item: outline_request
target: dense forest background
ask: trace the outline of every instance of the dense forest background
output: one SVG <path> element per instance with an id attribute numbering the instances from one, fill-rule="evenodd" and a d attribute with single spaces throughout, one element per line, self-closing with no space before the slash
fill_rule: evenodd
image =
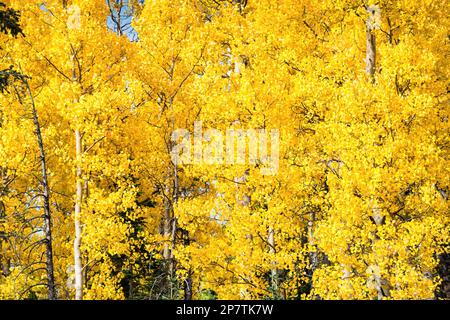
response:
<path id="1" fill-rule="evenodd" d="M 450 299 L 450 224 L 449 47 L 449 1 L 359 0 L 269 0 L 0 0 L 0 299 Z M 172 133 L 179 128 L 195 134 L 200 120 L 203 130 L 278 130 L 279 145 L 277 172 L 264 174 L 261 160 L 209 163 L 205 152 L 196 163 L 174 161 L 172 154 L 177 145 Z M 197 154 L 213 142 L 200 135 L 192 151 Z M 257 143 L 247 135 L 248 151 Z"/>

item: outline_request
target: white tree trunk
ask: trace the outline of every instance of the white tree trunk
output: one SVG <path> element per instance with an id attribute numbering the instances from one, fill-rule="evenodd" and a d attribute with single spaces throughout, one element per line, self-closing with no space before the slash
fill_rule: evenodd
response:
<path id="1" fill-rule="evenodd" d="M 379 8 L 376 6 L 371 6 L 366 8 L 369 14 L 368 20 L 366 22 L 366 73 L 373 79 L 375 73 L 376 67 L 376 41 L 374 31 L 377 27 L 377 21 L 379 13 Z"/>
<path id="2" fill-rule="evenodd" d="M 272 268 L 270 272 L 271 276 L 271 286 L 274 294 L 277 295 L 279 294 L 278 289 L 279 291 L 278 270 L 275 261 L 272 261 Z M 269 227 L 268 235 L 268 239 L 269 249 L 270 254 L 275 255 L 276 251 L 275 236 L 275 232 L 273 228 Z"/>
<path id="3" fill-rule="evenodd" d="M 79 130 L 75 130 L 76 148 L 77 169 L 76 172 L 76 198 L 74 220 L 75 231 L 74 248 L 74 259 L 75 281 L 75 288 L 76 292 L 75 299 L 78 300 L 82 300 L 83 296 L 83 286 L 82 267 L 80 245 L 81 247 L 81 234 L 82 230 L 81 221 L 81 210 L 82 194 L 83 190 L 82 185 L 82 171 L 80 162 L 82 154 L 82 138 Z"/>

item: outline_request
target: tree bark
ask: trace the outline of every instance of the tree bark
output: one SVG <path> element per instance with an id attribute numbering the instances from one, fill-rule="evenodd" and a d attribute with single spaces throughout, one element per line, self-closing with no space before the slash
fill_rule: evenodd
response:
<path id="1" fill-rule="evenodd" d="M 366 72 L 371 78 L 373 82 L 376 68 L 376 40 L 374 32 L 375 26 L 373 21 L 376 8 L 372 7 L 368 7 L 367 10 L 369 14 L 368 20 L 366 22 Z"/>
<path id="2" fill-rule="evenodd" d="M 372 275 L 375 288 L 377 292 L 377 300 L 381 300 L 385 297 L 389 297 L 389 284 L 386 279 L 382 278 L 380 271 L 379 265 L 377 259 L 377 255 L 375 255 L 375 261 L 374 268 L 372 268 Z M 377 227 L 377 228 L 383 225 L 385 221 L 385 219 L 381 212 L 381 208 L 378 207 L 377 201 L 374 201 L 372 208 L 372 218 Z M 375 233 L 372 243 L 374 247 L 378 240 L 378 236 Z"/>
<path id="3" fill-rule="evenodd" d="M 77 167 L 76 170 L 76 199 L 74 217 L 75 234 L 74 243 L 74 259 L 75 281 L 75 291 L 76 289 L 75 298 L 77 300 L 82 300 L 83 296 L 83 280 L 82 273 L 81 250 L 80 248 L 81 244 L 81 234 L 82 230 L 81 221 L 81 206 L 83 190 L 82 179 L 81 159 L 82 153 L 82 139 L 81 134 L 79 130 L 75 130 L 76 150 Z"/>
<path id="4" fill-rule="evenodd" d="M 276 266 L 276 262 L 272 260 L 272 269 L 270 270 L 271 280 L 271 284 L 272 290 L 275 296 L 275 298 L 278 298 L 279 292 L 279 287 L 278 270 Z M 268 235 L 268 239 L 269 249 L 270 254 L 275 255 L 276 251 L 275 242 L 275 232 L 273 228 L 269 227 Z"/>
<path id="5" fill-rule="evenodd" d="M 43 203 L 44 215 L 43 214 L 44 222 L 45 246 L 46 264 L 48 295 L 48 300 L 54 300 L 57 298 L 55 286 L 52 241 L 52 228 L 50 206 L 50 194 L 47 171 L 45 150 L 40 125 L 34 100 L 28 81 L 24 77 L 24 81 L 31 103 L 33 118 L 40 156 L 41 170 L 41 182 Z"/>
<path id="6" fill-rule="evenodd" d="M 310 212 L 310 220 L 308 223 L 308 242 L 310 247 L 309 256 L 311 278 L 319 264 L 319 259 L 316 245 L 314 239 L 314 228 L 315 224 L 316 216 L 315 212 Z"/>
<path id="7" fill-rule="evenodd" d="M 193 271 L 189 270 L 187 278 L 185 281 L 184 292 L 184 300 L 192 300 L 192 272 Z"/>
<path id="8" fill-rule="evenodd" d="M 166 273 L 164 282 L 163 283 L 163 288 L 170 296 L 172 299 L 172 284 L 174 273 L 174 261 L 173 250 L 175 245 L 175 241 L 176 221 L 173 215 L 173 205 L 172 201 L 175 200 L 170 198 L 170 187 L 166 185 L 165 194 L 164 212 L 163 223 L 163 228 L 162 233 L 164 237 L 165 241 L 163 249 L 164 271 Z"/>
<path id="9" fill-rule="evenodd" d="M 369 15 L 369 16 L 366 22 L 366 72 L 370 77 L 373 84 L 374 80 L 374 77 L 376 69 L 376 40 L 374 31 L 377 27 L 376 15 L 379 14 L 379 6 L 368 6 L 366 9 Z M 376 256 L 375 261 L 373 266 L 370 266 L 372 275 L 371 276 L 371 280 L 373 281 L 373 285 L 377 292 L 377 297 L 380 301 L 385 297 L 389 296 L 389 285 L 385 279 L 381 277 L 379 265 Z M 373 221 L 377 227 L 384 225 L 384 217 L 376 199 L 373 199 L 372 208 L 372 217 Z M 374 234 L 373 246 L 375 246 L 378 238 L 376 234 Z"/>

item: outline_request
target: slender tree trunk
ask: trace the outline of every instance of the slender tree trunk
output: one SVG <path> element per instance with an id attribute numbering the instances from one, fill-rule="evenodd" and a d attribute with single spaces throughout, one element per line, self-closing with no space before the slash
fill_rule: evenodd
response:
<path id="1" fill-rule="evenodd" d="M 3 219 L 5 214 L 4 209 L 5 209 L 3 204 L 1 200 L 0 201 L 0 271 L 4 276 L 8 276 L 10 273 L 10 260 L 6 257 L 5 252 L 6 254 L 6 249 L 3 249 L 3 242 L 4 242 L 6 238 L 6 234 L 3 232 L 1 227 L 3 223 Z"/>
<path id="2" fill-rule="evenodd" d="M 273 292 L 276 297 L 274 298 L 278 298 L 279 294 L 279 287 L 278 270 L 275 261 L 272 261 L 272 269 L 270 270 L 271 278 L 271 285 Z M 275 236 L 275 231 L 271 228 L 269 228 L 268 234 L 268 238 L 269 250 L 270 254 L 275 255 L 276 251 Z"/>
<path id="3" fill-rule="evenodd" d="M 319 264 L 319 258 L 318 253 L 314 239 L 314 228 L 315 224 L 316 216 L 315 212 L 312 212 L 308 215 L 310 215 L 310 220 L 308 223 L 308 242 L 310 247 L 309 256 L 310 268 L 311 278 Z"/>
<path id="4" fill-rule="evenodd" d="M 82 171 L 81 167 L 82 145 L 82 139 L 81 134 L 79 130 L 75 130 L 76 150 L 77 167 L 76 172 L 76 198 L 74 218 L 75 233 L 74 244 L 74 258 L 75 280 L 75 288 L 76 292 L 75 299 L 78 300 L 82 300 L 83 296 L 83 282 L 82 271 L 81 252 L 80 248 L 81 244 L 81 234 L 82 230 L 81 221 L 81 207 L 83 190 Z"/>
<path id="5" fill-rule="evenodd" d="M 166 240 L 163 250 L 163 257 L 165 264 L 165 270 L 167 273 L 167 288 L 171 298 L 173 294 L 172 282 L 174 278 L 175 274 L 175 261 L 174 252 L 176 241 L 177 220 L 173 213 L 173 207 L 174 203 L 178 200 L 178 177 L 177 166 L 178 165 L 174 164 L 173 175 L 173 181 L 172 179 L 173 186 L 172 195 L 170 199 L 169 197 L 171 188 L 168 185 L 166 188 L 166 195 L 164 215 L 163 224 L 163 234 Z M 171 169 L 169 165 L 168 170 L 171 173 Z"/>
<path id="6" fill-rule="evenodd" d="M 170 265 L 170 269 L 169 269 L 172 276 L 173 277 L 174 276 L 175 260 L 174 253 L 176 242 L 177 220 L 177 219 L 173 214 L 171 224 L 171 242 Z M 173 173 L 173 184 L 172 207 L 172 214 L 173 212 L 173 205 L 178 201 L 179 193 L 179 185 L 178 170 L 177 163 L 174 164 Z"/>
<path id="7" fill-rule="evenodd" d="M 172 286 L 174 266 L 173 256 L 174 236 L 174 231 L 175 223 L 173 215 L 173 208 L 172 199 L 169 198 L 170 192 L 170 187 L 166 185 L 165 193 L 164 210 L 162 234 L 163 234 L 165 241 L 163 249 L 163 253 L 164 269 L 165 274 L 163 284 L 163 290 L 167 293 L 172 297 Z"/>
<path id="8" fill-rule="evenodd" d="M 163 228 L 163 232 L 162 232 L 167 241 L 165 242 L 163 250 L 163 258 L 167 264 L 170 259 L 170 249 L 171 247 L 169 243 L 168 239 L 170 239 L 172 234 L 171 230 L 172 224 L 172 206 L 169 199 L 168 200 L 166 196 L 164 206 Z M 166 195 L 168 195 L 169 191 L 169 187 L 166 187 Z"/>
<path id="9" fill-rule="evenodd" d="M 192 272 L 193 271 L 189 270 L 187 278 L 185 281 L 184 294 L 184 300 L 192 300 Z"/>
<path id="10" fill-rule="evenodd" d="M 374 77 L 376 69 L 376 41 L 374 31 L 377 27 L 376 15 L 379 14 L 379 6 L 370 6 L 366 8 L 369 15 L 366 24 L 366 73 L 371 77 L 371 81 L 374 82 Z M 380 270 L 376 255 L 375 257 L 375 261 L 373 266 L 371 266 L 371 275 L 374 286 L 377 292 L 377 297 L 380 301 L 385 297 L 389 296 L 389 285 L 386 280 L 381 277 Z M 384 217 L 381 210 L 378 205 L 376 198 L 372 204 L 372 218 L 377 227 L 384 225 Z M 377 241 L 377 234 L 374 234 L 373 247 Z"/>
<path id="11" fill-rule="evenodd" d="M 377 292 L 377 296 L 378 300 L 382 300 L 385 297 L 389 297 L 389 285 L 386 279 L 382 278 L 380 271 L 379 265 L 377 259 L 377 255 L 375 255 L 375 261 L 374 266 L 371 271 L 372 271 L 372 275 L 375 288 Z M 372 206 L 372 218 L 377 227 L 377 228 L 383 225 L 385 220 L 384 216 L 382 215 L 381 208 L 379 208 L 376 202 Z M 379 238 L 375 233 L 373 241 L 373 245 L 374 247 Z"/>
<path id="12" fill-rule="evenodd" d="M 173 170 L 170 164 L 167 168 L 167 176 L 172 182 L 172 188 L 168 185 L 166 186 L 165 191 L 164 218 L 163 216 L 163 233 L 165 240 L 163 251 L 163 256 L 165 271 L 167 273 L 164 287 L 165 286 L 170 295 L 173 299 L 173 283 L 175 275 L 175 261 L 174 252 L 176 244 L 177 218 L 174 215 L 174 205 L 177 201 L 179 196 L 179 183 L 177 163 L 173 163 Z M 173 148 L 172 142 L 169 142 L 169 151 Z M 174 125 L 174 121 L 172 118 L 172 130 Z M 172 101 L 170 101 L 170 106 L 172 106 Z"/>
<path id="13" fill-rule="evenodd" d="M 373 82 L 374 76 L 376 68 L 376 41 L 374 31 L 375 27 L 375 23 L 374 18 L 377 8 L 372 6 L 367 8 L 369 15 L 368 19 L 366 22 L 366 72 L 371 78 Z"/>
<path id="14" fill-rule="evenodd" d="M 34 100 L 28 81 L 24 79 L 25 84 L 31 101 L 32 112 L 36 135 L 39 149 L 41 166 L 41 181 L 43 202 L 44 214 L 44 223 L 46 266 L 47 276 L 48 298 L 50 300 L 54 300 L 57 298 L 56 294 L 54 274 L 52 238 L 52 228 L 50 206 L 50 200 L 49 202 L 50 194 L 47 172 L 45 150 L 41 132 L 41 129 Z"/>
<path id="15" fill-rule="evenodd" d="M 372 31 L 369 27 L 367 27 L 366 36 L 367 41 L 366 58 L 366 73 L 373 77 L 375 73 L 376 53 L 375 40 L 375 36 Z"/>
<path id="16" fill-rule="evenodd" d="M 184 283 L 184 300 L 192 300 L 193 294 L 193 272 L 191 268 L 189 268 L 187 277 Z M 181 229 L 183 239 L 183 243 L 185 247 L 189 246 L 190 244 L 189 232 L 186 230 Z"/>

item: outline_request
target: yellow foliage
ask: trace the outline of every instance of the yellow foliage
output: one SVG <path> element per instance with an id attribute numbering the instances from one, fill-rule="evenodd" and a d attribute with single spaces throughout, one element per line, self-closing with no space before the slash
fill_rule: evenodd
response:
<path id="1" fill-rule="evenodd" d="M 446 1 L 313 1 L 309 0 L 249 1 L 246 6 L 238 6 L 232 1 L 187 0 L 127 1 L 125 31 L 121 33 L 111 27 L 111 13 L 104 0 L 72 0 L 64 8 L 62 1 L 9 0 L 5 3 L 21 12 L 20 22 L 26 37 L 1 35 L 0 71 L 12 67 L 28 77 L 43 130 L 50 183 L 55 275 L 60 299 L 74 299 L 73 272 L 74 211 L 77 181 L 83 185 L 80 221 L 82 226 L 81 247 L 84 299 L 181 298 L 191 290 L 193 299 L 435 299 L 441 279 L 437 273 L 438 256 L 447 252 L 450 240 L 449 185 L 448 30 L 450 26 Z M 45 274 L 41 269 L 26 278 L 29 263 L 43 263 L 44 247 L 29 247 L 42 238 L 42 204 L 39 199 L 38 156 L 33 122 L 18 81 L 10 81 L 11 89 L 0 94 L 0 236 L 0 267 L 6 260 L 12 266 L 0 276 L 0 299 L 17 298 L 32 285 L 37 298 L 45 297 Z M 279 130 L 279 162 L 275 175 L 263 175 L 260 163 L 173 163 L 171 133 L 181 128 L 193 133 L 199 120 L 204 130 L 214 129 L 224 134 L 231 129 Z M 376 39 L 376 70 L 373 78 L 365 73 L 367 5 L 378 5 L 380 17 L 373 34 Z M 74 131 L 82 132 L 82 153 L 77 155 Z M 131 25 L 137 36 L 131 39 Z"/>

